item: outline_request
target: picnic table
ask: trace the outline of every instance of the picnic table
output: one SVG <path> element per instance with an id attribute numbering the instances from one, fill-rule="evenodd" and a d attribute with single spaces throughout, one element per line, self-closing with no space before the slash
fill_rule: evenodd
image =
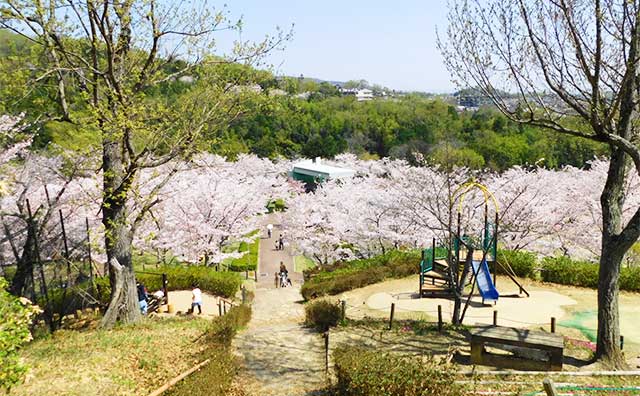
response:
<path id="1" fill-rule="evenodd" d="M 475 364 L 526 370 L 539 370 L 562 371 L 563 357 L 564 340 L 562 336 L 556 334 L 532 330 L 498 326 L 483 326 L 470 329 L 471 343 L 471 363 Z M 485 347 L 492 347 L 511 352 L 509 355 L 491 353 L 487 352 Z"/>

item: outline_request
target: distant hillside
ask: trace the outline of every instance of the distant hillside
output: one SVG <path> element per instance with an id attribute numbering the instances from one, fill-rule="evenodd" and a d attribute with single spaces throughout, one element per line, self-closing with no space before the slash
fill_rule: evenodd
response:
<path id="1" fill-rule="evenodd" d="M 11 54 L 18 54 L 22 53 L 27 50 L 31 45 L 28 39 L 24 37 L 5 29 L 0 29 L 0 56 L 7 56 Z"/>

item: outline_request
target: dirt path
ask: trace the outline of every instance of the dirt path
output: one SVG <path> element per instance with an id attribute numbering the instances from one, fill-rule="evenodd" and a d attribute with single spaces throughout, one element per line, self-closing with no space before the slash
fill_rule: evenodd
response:
<path id="1" fill-rule="evenodd" d="M 259 271 L 260 275 L 255 293 L 252 318 L 246 330 L 239 333 L 234 340 L 234 345 L 238 354 L 243 358 L 245 369 L 241 380 L 248 395 L 262 396 L 273 395 L 308 395 L 317 394 L 316 390 L 322 388 L 325 382 L 324 361 L 324 344 L 321 335 L 302 326 L 304 315 L 299 286 L 302 281 L 302 275 L 294 273 L 292 259 L 287 249 L 280 251 L 274 249 L 276 239 L 282 230 L 276 225 L 271 239 L 266 239 L 266 228 L 261 242 Z M 284 262 L 294 283 L 294 287 L 275 289 L 273 275 L 278 269 L 280 261 Z"/>

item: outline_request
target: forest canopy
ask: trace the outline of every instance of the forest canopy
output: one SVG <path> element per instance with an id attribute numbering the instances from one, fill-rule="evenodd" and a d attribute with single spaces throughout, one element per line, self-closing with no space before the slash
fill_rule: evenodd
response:
<path id="1" fill-rule="evenodd" d="M 540 128 L 514 123 L 488 105 L 476 111 L 459 111 L 452 98 L 435 99 L 415 94 L 402 94 L 377 98 L 371 101 L 358 102 L 354 96 L 342 96 L 334 85 L 306 78 L 277 77 L 268 71 L 255 69 L 247 65 L 220 62 L 196 68 L 191 76 L 166 82 L 146 92 L 147 100 L 161 102 L 176 101 L 199 84 L 210 84 L 212 79 L 203 76 L 219 75 L 221 81 L 232 81 L 238 87 L 236 91 L 245 101 L 242 112 L 222 131 L 214 124 L 199 143 L 201 150 L 233 158 L 243 153 L 252 153 L 262 157 L 319 157 L 331 158 L 341 153 L 352 152 L 363 158 L 380 158 L 387 157 L 405 159 L 416 165 L 415 154 L 419 154 L 433 164 L 504 170 L 515 165 L 537 165 L 553 168 L 569 165 L 583 167 L 592 159 L 605 153 L 603 145 L 576 138 L 550 133 Z M 0 74 L 8 78 L 0 83 L 0 110 L 5 113 L 25 113 L 31 120 L 36 147 L 43 148 L 52 142 L 66 148 L 75 149 L 100 143 L 98 134 L 92 126 L 82 124 L 84 109 L 74 98 L 80 92 L 71 92 L 69 99 L 73 123 L 48 115 L 56 113 L 55 105 L 57 92 L 53 80 L 50 88 L 40 86 L 36 89 L 27 84 L 36 65 L 46 61 L 38 49 L 22 37 L 6 31 L 0 31 L 2 39 L 0 46 L 0 71 L 13 71 Z M 175 59 L 165 67 L 179 69 L 183 62 Z M 362 80 L 351 83 L 357 87 L 368 84 Z M 373 85 L 375 93 L 386 89 Z"/>

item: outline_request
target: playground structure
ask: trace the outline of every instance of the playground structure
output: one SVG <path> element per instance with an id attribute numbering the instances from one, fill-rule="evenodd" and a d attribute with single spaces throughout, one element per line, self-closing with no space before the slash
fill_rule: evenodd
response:
<path id="1" fill-rule="evenodd" d="M 518 281 L 513 270 L 508 263 L 497 261 L 497 246 L 499 223 L 499 208 L 496 199 L 486 187 L 474 181 L 462 185 L 454 192 L 451 207 L 458 203 L 457 224 L 455 232 L 450 225 L 448 232 L 448 238 L 443 245 L 437 247 L 435 238 L 433 238 L 431 247 L 423 250 L 420 264 L 419 285 L 419 297 L 434 297 L 451 296 L 461 300 L 467 286 L 471 285 L 471 289 L 467 296 L 461 319 L 463 318 L 472 296 L 477 285 L 483 304 L 497 302 L 500 296 L 496 286 L 496 271 L 499 267 L 519 288 L 519 294 L 530 295 Z M 466 194 L 475 189 L 480 190 L 484 198 L 484 226 L 478 238 L 462 233 L 461 228 L 463 204 Z M 489 223 L 489 205 L 491 201 L 495 210 L 495 219 L 493 223 Z"/>

